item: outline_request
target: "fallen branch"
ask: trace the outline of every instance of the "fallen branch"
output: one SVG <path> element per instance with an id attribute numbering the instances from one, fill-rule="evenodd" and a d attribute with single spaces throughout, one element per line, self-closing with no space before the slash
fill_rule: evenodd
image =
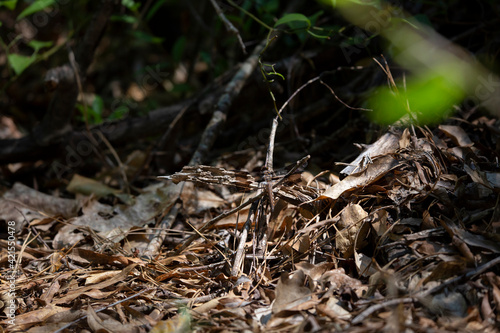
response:
<path id="1" fill-rule="evenodd" d="M 230 82 L 224 87 L 224 90 L 215 107 L 212 117 L 203 134 L 199 145 L 192 157 L 189 163 L 190 166 L 201 164 L 206 157 L 226 120 L 227 113 L 234 99 L 238 96 L 246 81 L 255 69 L 257 65 L 260 54 L 265 44 L 265 40 L 256 47 L 252 53 L 242 65 L 232 78 Z"/>
<path id="2" fill-rule="evenodd" d="M 162 108 L 152 111 L 148 115 L 138 118 L 129 118 L 118 121 L 104 123 L 95 127 L 91 128 L 90 132 L 101 132 L 108 141 L 114 145 L 162 133 L 168 125 L 175 119 L 176 115 L 180 112 L 188 105 L 192 105 L 193 101 L 189 101 L 171 106 Z M 33 135 L 26 136 L 20 139 L 14 139 L 0 140 L 0 164 L 4 164 L 17 162 L 43 160 L 67 154 L 71 146 L 78 146 L 79 143 L 89 141 L 89 134 L 87 130 L 81 130 L 57 136 L 51 143 L 45 146 L 40 145 Z M 195 108 L 188 108 L 185 115 L 194 114 Z"/>

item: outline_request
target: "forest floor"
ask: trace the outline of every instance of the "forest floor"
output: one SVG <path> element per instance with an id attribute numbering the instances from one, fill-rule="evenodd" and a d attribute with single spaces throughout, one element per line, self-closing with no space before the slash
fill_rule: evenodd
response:
<path id="1" fill-rule="evenodd" d="M 368 47 L 349 53 L 360 57 L 351 63 L 337 47 L 312 48 L 283 59 L 267 38 L 252 45 L 243 59 L 216 78 L 206 79 L 207 70 L 192 64 L 193 73 L 205 87 L 189 93 L 174 91 L 166 97 L 159 87 L 175 81 L 158 69 L 135 81 L 159 84 L 149 90 L 130 83 L 123 93 L 139 104 L 128 117 L 91 124 L 82 120 L 71 131 L 61 132 L 51 124 L 34 134 L 45 135 L 52 125 L 47 141 L 35 139 L 21 129 L 32 121 L 15 111 L 23 108 L 17 91 L 39 70 L 28 71 L 6 88 L 11 105 L 8 115 L 0 115 L 0 220 L 6 223 L 0 228 L 1 332 L 333 332 L 497 332 L 500 325 L 500 122 L 490 107 L 453 105 L 454 112 L 431 124 L 419 123 L 412 112 L 386 126 L 378 126 L 363 102 L 377 85 L 386 84 L 397 91 L 394 76 L 406 78 L 401 67 L 386 56 L 367 57 Z M 89 68 L 87 87 L 99 91 L 99 79 L 120 74 L 112 60 L 126 67 L 127 58 L 113 58 L 112 34 L 100 42 L 111 49 L 98 49 L 102 63 Z M 276 57 L 272 72 L 287 73 L 285 81 L 265 81 L 259 69 L 264 48 L 268 57 Z M 44 94 L 37 103 L 48 105 L 51 98 L 66 98 L 59 90 L 52 95 Z M 183 65 L 178 67 L 177 89 L 181 86 Z M 279 112 L 268 92 L 274 90 Z"/>

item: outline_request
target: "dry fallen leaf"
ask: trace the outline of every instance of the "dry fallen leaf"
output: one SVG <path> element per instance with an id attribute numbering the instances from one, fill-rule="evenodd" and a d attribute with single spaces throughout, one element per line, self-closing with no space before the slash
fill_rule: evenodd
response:
<path id="1" fill-rule="evenodd" d="M 395 168 L 399 165 L 398 161 L 390 155 L 372 159 L 374 161 L 370 164 L 362 171 L 348 176 L 340 182 L 329 188 L 318 198 L 318 200 L 325 199 L 337 199 L 345 192 L 369 185 L 378 180 L 391 170 Z"/>
<path id="2" fill-rule="evenodd" d="M 341 214 L 341 217 L 337 225 L 338 233 L 336 236 L 336 248 L 342 253 L 345 258 L 351 257 L 356 249 L 362 249 L 367 243 L 366 238 L 370 228 L 369 224 L 365 222 L 365 219 L 368 215 L 360 205 L 354 204 L 356 205 L 349 205 L 345 207 Z"/>
<path id="3" fill-rule="evenodd" d="M 306 276 L 302 270 L 298 270 L 292 275 L 285 273 L 282 274 L 278 282 L 276 289 L 276 298 L 272 307 L 272 312 L 277 313 L 284 310 L 296 308 L 300 306 L 301 304 L 311 300 L 312 296 L 311 290 L 303 285 L 306 277 Z"/>
<path id="4" fill-rule="evenodd" d="M 0 220 L 11 221 L 15 221 L 16 229 L 20 230 L 26 218 L 28 223 L 34 219 L 42 219 L 46 217 L 62 216 L 68 218 L 75 216 L 78 209 L 76 201 L 71 199 L 57 198 L 30 188 L 17 182 L 9 191 L 5 192 L 0 200 Z"/>

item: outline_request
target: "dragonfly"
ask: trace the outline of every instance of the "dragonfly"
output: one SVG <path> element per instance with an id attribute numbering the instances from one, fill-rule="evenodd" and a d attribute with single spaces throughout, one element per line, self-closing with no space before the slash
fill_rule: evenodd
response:
<path id="1" fill-rule="evenodd" d="M 242 189 L 246 191 L 253 190 L 263 190 L 267 188 L 266 192 L 262 192 L 253 198 L 227 212 L 223 213 L 207 222 L 203 226 L 199 228 L 197 232 L 184 242 L 182 246 L 176 251 L 178 253 L 187 247 L 204 230 L 214 224 L 222 218 L 235 212 L 250 204 L 255 205 L 259 205 L 262 195 L 267 192 L 270 204 L 273 202 L 275 193 L 281 199 L 296 206 L 302 205 L 311 211 L 318 211 L 317 202 L 313 202 L 318 195 L 317 190 L 308 187 L 286 186 L 281 186 L 301 167 L 303 167 L 310 157 L 309 155 L 296 162 L 284 176 L 278 176 L 276 181 L 269 173 L 263 175 L 264 180 L 257 180 L 250 172 L 228 170 L 218 167 L 200 165 L 196 166 L 185 166 L 181 171 L 169 176 L 161 176 L 158 178 L 163 178 L 170 179 L 176 184 L 182 181 L 190 181 L 195 183 L 232 186 Z"/>
<path id="2" fill-rule="evenodd" d="M 230 170 L 220 167 L 202 165 L 194 166 L 185 166 L 181 171 L 169 176 L 161 176 L 158 178 L 163 178 L 170 179 L 176 184 L 182 181 L 187 181 L 196 183 L 214 185 L 235 187 L 243 191 L 262 190 L 266 190 L 272 210 L 274 206 L 274 191 L 279 192 L 284 183 L 295 183 L 300 177 L 299 170 L 304 168 L 310 157 L 309 155 L 296 162 L 280 170 L 271 173 L 267 170 L 262 170 L 262 177 L 258 178 L 253 176 L 250 172 L 237 170 Z M 292 200 L 293 194 L 285 194 L 281 193 L 288 201 Z"/>

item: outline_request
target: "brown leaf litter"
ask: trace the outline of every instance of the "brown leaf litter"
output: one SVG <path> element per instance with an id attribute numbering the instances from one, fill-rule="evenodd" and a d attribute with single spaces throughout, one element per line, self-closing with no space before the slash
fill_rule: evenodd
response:
<path id="1" fill-rule="evenodd" d="M 500 324 L 499 232 L 500 228 L 498 145 L 499 130 L 488 119 L 480 118 L 472 123 L 442 125 L 433 130 L 413 126 L 403 130 L 392 129 L 364 151 L 353 163 L 344 169 L 345 178 L 330 185 L 328 174 L 318 177 L 308 176 L 306 181 L 287 176 L 270 185 L 270 192 L 263 191 L 260 181 L 248 172 L 231 170 L 224 165 L 187 167 L 170 177 L 177 185 L 170 180 L 150 186 L 134 197 L 103 187 L 104 195 L 118 197 L 114 204 L 101 203 L 93 196 L 77 194 L 77 199 L 59 199 L 18 184 L 0 198 L 1 219 L 10 222 L 10 239 L 0 241 L 2 327 L 9 332 L 187 332 L 191 331 L 224 332 L 340 331 L 357 332 L 390 330 L 413 332 L 496 331 Z M 100 184 L 81 177 L 71 182 L 71 190 L 77 193 Z M 15 299 L 15 325 L 10 325 L 9 309 L 10 295 Z M 198 183 L 195 187 L 182 186 L 184 181 Z M 8 283 L 13 272 L 15 284 Z M 241 248 L 241 259 L 236 259 Z"/>

